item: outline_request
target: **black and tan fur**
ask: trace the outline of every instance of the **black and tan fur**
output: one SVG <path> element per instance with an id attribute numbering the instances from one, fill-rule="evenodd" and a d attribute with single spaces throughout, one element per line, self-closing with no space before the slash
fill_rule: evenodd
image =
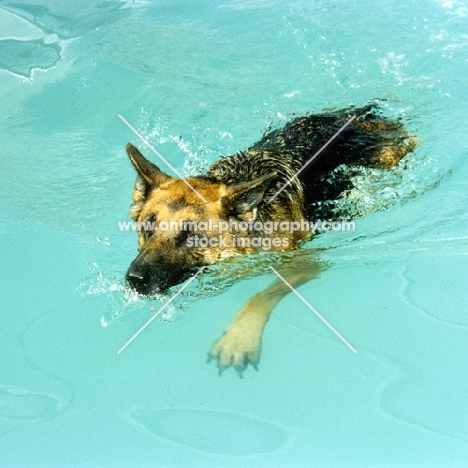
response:
<path id="1" fill-rule="evenodd" d="M 137 222 L 187 221 L 196 222 L 211 220 L 213 227 L 221 221 L 299 221 L 316 216 L 312 208 L 320 202 L 344 197 L 351 188 L 351 182 L 346 170 L 336 173 L 336 167 L 364 166 L 390 168 L 416 147 L 399 122 L 382 118 L 374 106 L 295 118 L 283 128 L 267 133 L 261 140 L 245 151 L 216 161 L 204 175 L 189 177 L 184 181 L 166 174 L 148 160 L 131 144 L 127 144 L 127 152 L 138 173 L 130 216 Z M 191 230 L 165 231 L 157 229 L 139 232 L 139 253 L 126 274 L 127 284 L 143 295 L 166 289 L 180 283 L 203 265 L 210 265 L 235 255 L 253 253 L 259 248 L 235 245 L 234 236 L 257 237 L 279 236 L 277 232 L 270 234 L 250 229 L 240 232 L 221 232 L 214 227 L 211 231 L 200 233 Z M 232 324 L 210 350 L 210 356 L 218 361 L 221 370 L 231 365 L 241 373 L 249 363 L 256 365 L 259 357 L 262 332 L 269 315 L 280 299 L 290 291 L 281 280 L 277 280 L 269 288 L 250 299 L 238 313 Z M 295 287 L 309 280 L 318 273 L 318 267 L 311 266 L 289 274 L 288 281 Z M 287 250 L 295 249 L 311 237 L 310 231 L 303 230 L 292 232 L 282 232 L 281 236 L 287 236 Z M 187 241 L 198 235 L 223 238 L 223 247 L 190 247 Z M 354 119 L 296 178 L 295 175 L 329 139 L 333 137 L 354 114 Z M 273 200 L 269 201 L 289 180 L 287 187 Z M 286 250 L 283 244 L 271 250 Z"/>

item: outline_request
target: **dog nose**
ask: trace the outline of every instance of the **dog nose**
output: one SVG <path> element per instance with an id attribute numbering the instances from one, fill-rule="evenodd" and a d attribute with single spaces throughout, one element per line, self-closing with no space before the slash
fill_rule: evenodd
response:
<path id="1" fill-rule="evenodd" d="M 148 276 L 143 268 L 136 267 L 132 265 L 128 270 L 126 276 L 126 280 L 130 287 L 134 289 L 139 293 L 146 294 L 149 284 Z"/>
<path id="2" fill-rule="evenodd" d="M 132 286 L 134 286 L 143 285 L 145 281 L 143 276 L 141 273 L 133 271 L 129 271 L 126 276 L 126 279 L 128 283 Z"/>

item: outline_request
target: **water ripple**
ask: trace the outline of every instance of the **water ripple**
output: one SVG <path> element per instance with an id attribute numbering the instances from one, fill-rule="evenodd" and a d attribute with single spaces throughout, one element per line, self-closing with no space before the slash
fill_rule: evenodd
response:
<path id="1" fill-rule="evenodd" d="M 242 456 L 261 453 L 272 453 L 278 451 L 287 441 L 289 437 L 289 431 L 278 425 L 256 419 L 239 414 L 220 411 L 177 409 L 165 409 L 159 410 L 142 409 L 132 411 L 130 418 L 156 436 L 199 450 L 210 453 L 235 456 Z"/>

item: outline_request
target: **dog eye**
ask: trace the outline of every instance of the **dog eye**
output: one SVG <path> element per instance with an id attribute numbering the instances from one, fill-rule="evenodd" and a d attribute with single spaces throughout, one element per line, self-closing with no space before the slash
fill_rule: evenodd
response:
<path id="1" fill-rule="evenodd" d="M 146 241 L 147 240 L 154 235 L 152 234 L 154 234 L 156 227 L 156 217 L 153 213 L 152 215 L 148 216 L 145 220 L 141 222 L 140 227 L 140 229 Z"/>
<path id="2" fill-rule="evenodd" d="M 180 233 L 181 237 L 186 240 L 187 239 L 195 238 L 194 237 L 194 233 L 190 230 L 182 230 Z"/>
<path id="3" fill-rule="evenodd" d="M 195 235 L 190 226 L 188 226 L 184 224 L 182 229 L 180 230 L 176 240 L 176 243 L 179 245 L 186 244 L 187 240 L 192 239 L 196 236 Z"/>

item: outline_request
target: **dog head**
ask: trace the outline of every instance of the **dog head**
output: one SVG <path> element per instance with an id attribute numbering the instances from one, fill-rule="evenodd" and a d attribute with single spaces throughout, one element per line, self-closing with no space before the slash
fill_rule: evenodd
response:
<path id="1" fill-rule="evenodd" d="M 166 289 L 183 281 L 196 269 L 240 253 L 249 253 L 253 249 L 236 245 L 233 232 L 225 228 L 228 221 L 232 219 L 247 221 L 255 218 L 257 207 L 263 198 L 266 188 L 277 175 L 272 173 L 254 180 L 234 185 L 229 185 L 203 177 L 189 177 L 183 180 L 167 175 L 149 161 L 133 145 L 128 144 L 126 149 L 132 163 L 137 171 L 137 175 L 130 214 L 137 226 L 139 241 L 139 254 L 132 262 L 126 274 L 126 279 L 129 285 L 141 294 L 149 294 Z"/>

